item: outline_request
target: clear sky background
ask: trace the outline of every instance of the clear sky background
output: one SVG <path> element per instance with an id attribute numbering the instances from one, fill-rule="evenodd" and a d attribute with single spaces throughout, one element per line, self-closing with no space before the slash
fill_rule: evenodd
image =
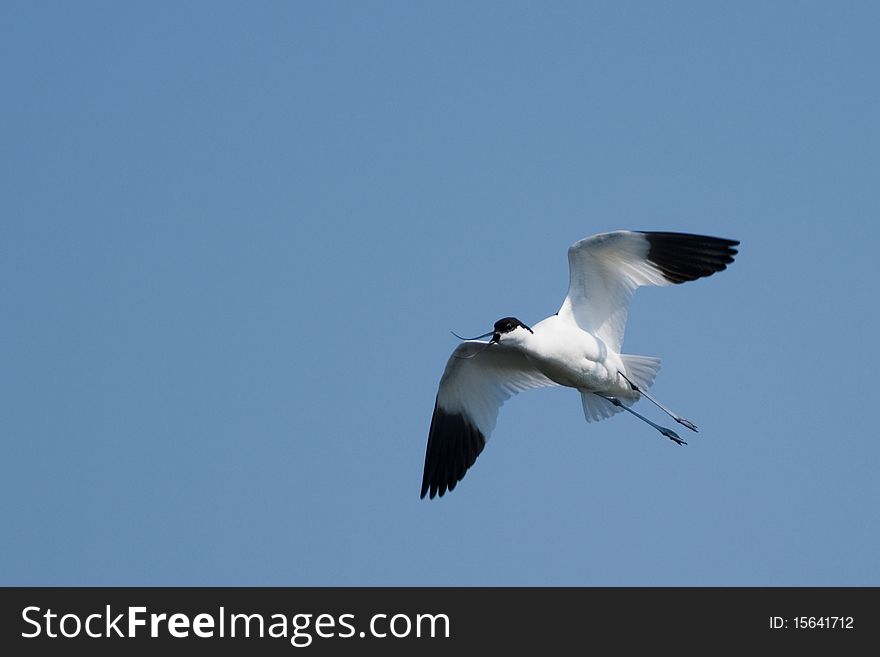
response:
<path id="1" fill-rule="evenodd" d="M 3 2 L 0 6 L 0 295 L 1 584 L 41 585 L 880 585 L 880 450 L 877 336 L 880 223 L 880 8 L 873 2 L 656 3 L 593 2 Z M 726 272 L 688 285 L 636 292 L 624 350 L 663 358 L 654 394 L 702 428 L 681 448 L 628 415 L 587 425 L 576 391 L 536 390 L 508 401 L 486 449 L 458 488 L 441 500 L 419 500 L 425 445 L 438 380 L 459 334 L 481 334 L 507 314 L 531 324 L 556 311 L 568 287 L 566 248 L 585 235 L 621 228 L 698 232 L 741 240 L 740 256 Z M 636 408 L 660 420 L 644 401 Z"/>

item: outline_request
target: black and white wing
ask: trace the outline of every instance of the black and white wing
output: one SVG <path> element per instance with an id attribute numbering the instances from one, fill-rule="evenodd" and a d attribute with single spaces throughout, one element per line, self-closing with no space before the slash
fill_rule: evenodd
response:
<path id="1" fill-rule="evenodd" d="M 521 352 L 508 346 L 477 341 L 465 341 L 456 348 L 450 357 L 440 382 L 428 436 L 421 493 L 423 499 L 427 493 L 432 498 L 454 489 L 481 452 L 495 426 L 499 409 L 509 397 L 524 390 L 557 385 L 534 368 Z"/>
<path id="2" fill-rule="evenodd" d="M 695 280 L 723 270 L 733 261 L 739 241 L 707 236 L 669 232 L 614 231 L 595 235 L 576 242 L 568 250 L 570 281 L 568 293 L 558 313 L 560 317 L 573 321 L 581 328 L 594 334 L 605 342 L 607 347 L 619 353 L 623 339 L 629 302 L 636 288 L 645 285 L 665 286 Z"/>

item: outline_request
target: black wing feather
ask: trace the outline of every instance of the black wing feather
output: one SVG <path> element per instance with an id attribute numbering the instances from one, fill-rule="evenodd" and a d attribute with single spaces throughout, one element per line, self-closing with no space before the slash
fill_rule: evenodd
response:
<path id="1" fill-rule="evenodd" d="M 446 412 L 435 404 L 426 449 L 425 463 L 420 497 L 424 498 L 427 493 L 432 500 L 436 495 L 441 497 L 448 491 L 452 491 L 468 470 L 474 463 L 486 444 L 486 440 L 482 433 L 461 414 Z"/>
<path id="2" fill-rule="evenodd" d="M 714 237 L 684 233 L 664 232 L 642 232 L 648 240 L 650 246 L 647 259 L 660 269 L 665 278 L 673 283 L 678 284 L 708 276 L 725 269 L 734 259 L 740 241 Z"/>

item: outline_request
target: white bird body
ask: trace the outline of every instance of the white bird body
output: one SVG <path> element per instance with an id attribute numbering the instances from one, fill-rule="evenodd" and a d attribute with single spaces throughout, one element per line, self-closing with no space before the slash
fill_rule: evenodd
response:
<path id="1" fill-rule="evenodd" d="M 505 342 L 511 341 L 519 347 L 534 366 L 549 379 L 560 385 L 587 391 L 604 391 L 626 395 L 630 387 L 616 374 L 620 370 L 626 371 L 619 354 L 609 349 L 601 339 L 557 315 L 552 315 L 534 326 L 531 333 L 526 329 L 518 327 L 504 338 Z"/>
<path id="2" fill-rule="evenodd" d="M 560 386 L 579 390 L 586 421 L 600 421 L 624 410 L 635 415 L 677 443 L 685 444 L 674 431 L 656 424 L 628 407 L 644 396 L 687 428 L 696 431 L 694 423 L 671 412 L 647 393 L 661 365 L 658 358 L 621 353 L 629 300 L 637 287 L 645 285 L 671 285 L 701 278 L 722 270 L 732 261 L 739 241 L 680 233 L 616 231 L 587 237 L 570 246 L 568 254 L 570 278 L 568 293 L 559 310 L 531 328 L 512 316 L 496 321 L 490 341 L 465 340 L 452 353 L 440 382 L 427 445 L 421 497 L 441 495 L 453 489 L 480 454 L 495 425 L 499 408 L 512 395 L 531 388 Z"/>

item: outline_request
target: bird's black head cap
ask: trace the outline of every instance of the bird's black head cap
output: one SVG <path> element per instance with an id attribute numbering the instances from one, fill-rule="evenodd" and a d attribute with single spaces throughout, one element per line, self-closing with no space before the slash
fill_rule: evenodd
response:
<path id="1" fill-rule="evenodd" d="M 532 329 L 515 317 L 506 317 L 495 322 L 493 336 L 491 342 L 498 342 L 501 335 L 511 332 L 520 326 L 532 333 Z"/>
<path id="2" fill-rule="evenodd" d="M 518 319 L 514 317 L 505 317 L 494 323 L 494 331 L 501 334 L 510 332 L 519 327 L 525 328 L 531 332 L 530 328 Z"/>

